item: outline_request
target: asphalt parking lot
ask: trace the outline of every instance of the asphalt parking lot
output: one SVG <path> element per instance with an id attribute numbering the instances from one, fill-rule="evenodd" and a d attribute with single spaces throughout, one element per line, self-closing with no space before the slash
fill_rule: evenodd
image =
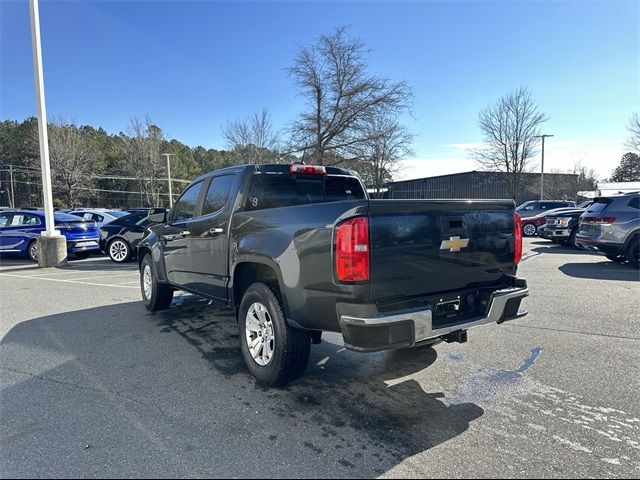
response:
<path id="1" fill-rule="evenodd" d="M 236 325 L 228 312 L 190 295 L 177 296 L 169 312 L 147 314 L 140 300 L 136 264 L 117 265 L 104 258 L 71 262 L 67 268 L 39 270 L 24 260 L 0 260 L 0 477 L 172 477 L 176 476 L 289 477 L 634 477 L 640 476 L 640 277 L 638 271 L 608 261 L 603 257 L 537 240 L 527 240 L 520 274 L 528 279 L 531 293 L 525 304 L 531 314 L 515 322 L 471 330 L 468 344 L 442 344 L 435 347 L 365 355 L 344 350 L 337 335 L 325 335 L 322 345 L 315 346 L 306 376 L 284 389 L 263 389 L 244 371 Z"/>

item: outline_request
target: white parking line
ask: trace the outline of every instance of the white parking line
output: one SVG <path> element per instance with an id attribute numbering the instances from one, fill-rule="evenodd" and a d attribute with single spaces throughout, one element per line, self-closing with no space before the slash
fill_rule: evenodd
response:
<path id="1" fill-rule="evenodd" d="M 56 282 L 73 283 L 85 285 L 89 285 L 105 287 L 126 288 L 138 288 L 138 287 L 126 285 L 105 284 L 99 283 L 89 282 L 51 278 L 40 277 L 32 275 L 27 275 L 27 276 L 11 274 L 4 273 L 0 273 L 0 276 L 28 279 L 33 279 L 49 281 Z"/>
<path id="2" fill-rule="evenodd" d="M 92 280 L 102 278 L 109 278 L 122 277 L 134 275 L 138 276 L 138 272 L 128 272 L 130 273 L 122 274 L 97 275 L 88 277 L 72 278 L 67 280 L 71 280 L 78 281 L 83 280 Z"/>

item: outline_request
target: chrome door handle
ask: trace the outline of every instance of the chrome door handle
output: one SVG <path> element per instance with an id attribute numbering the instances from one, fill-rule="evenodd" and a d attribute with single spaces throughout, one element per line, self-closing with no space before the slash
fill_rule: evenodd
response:
<path id="1" fill-rule="evenodd" d="M 221 228 L 212 228 L 206 232 L 208 236 L 209 235 L 215 235 L 223 233 L 225 231 Z"/>
<path id="2" fill-rule="evenodd" d="M 163 235 L 161 238 L 166 241 L 171 241 L 183 238 L 191 234 L 190 233 L 189 231 L 184 231 L 177 234 L 175 234 Z"/>

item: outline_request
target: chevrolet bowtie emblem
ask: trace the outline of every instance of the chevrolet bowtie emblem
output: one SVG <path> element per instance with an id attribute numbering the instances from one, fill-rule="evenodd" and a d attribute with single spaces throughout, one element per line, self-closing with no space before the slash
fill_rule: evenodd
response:
<path id="1" fill-rule="evenodd" d="M 447 249 L 451 252 L 459 252 L 463 248 L 467 248 L 469 241 L 469 239 L 462 239 L 458 236 L 450 237 L 450 240 L 443 240 L 440 247 L 440 250 L 447 250 Z"/>

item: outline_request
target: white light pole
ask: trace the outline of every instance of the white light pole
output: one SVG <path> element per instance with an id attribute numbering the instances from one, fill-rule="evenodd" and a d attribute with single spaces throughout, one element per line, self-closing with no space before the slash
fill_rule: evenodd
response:
<path id="1" fill-rule="evenodd" d="M 37 258 L 40 267 L 51 267 L 65 265 L 67 260 L 66 239 L 59 231 L 55 229 L 53 207 L 48 137 L 47 132 L 47 122 L 42 62 L 42 55 L 40 35 L 39 5 L 38 0 L 29 0 L 35 82 L 38 117 L 39 145 L 40 149 L 43 197 L 45 220 L 45 229 L 34 245 L 36 249 L 29 248 L 30 255 Z"/>
<path id="2" fill-rule="evenodd" d="M 541 138 L 542 140 L 541 159 L 541 170 L 540 191 L 540 200 L 544 200 L 544 154 L 545 138 L 549 137 L 553 137 L 555 135 L 544 134 L 543 135 L 539 135 L 534 137 L 535 138 Z"/>
<path id="3" fill-rule="evenodd" d="M 169 205 L 171 209 L 173 207 L 172 186 L 171 174 L 170 165 L 170 157 L 174 155 L 175 154 L 164 153 L 163 155 L 166 157 L 167 165 L 168 186 L 169 192 Z"/>
<path id="4" fill-rule="evenodd" d="M 46 224 L 46 229 L 43 235 L 50 236 L 59 236 L 61 232 L 54 230 L 53 206 L 49 154 L 45 100 L 40 33 L 39 8 L 38 0 L 29 0 L 32 38 L 33 58 L 38 115 L 39 142 L 41 161 L 42 181 L 44 209 Z"/>

